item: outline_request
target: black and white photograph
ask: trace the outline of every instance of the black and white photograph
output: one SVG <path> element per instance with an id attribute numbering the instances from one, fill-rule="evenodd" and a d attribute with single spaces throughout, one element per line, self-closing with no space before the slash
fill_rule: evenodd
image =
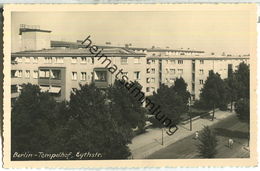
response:
<path id="1" fill-rule="evenodd" d="M 64 6 L 39 5 L 39 10 L 31 9 L 29 4 L 17 9 L 15 5 L 4 7 L 4 27 L 9 28 L 4 30 L 4 62 L 8 62 L 10 67 L 5 68 L 5 86 L 8 85 L 10 91 L 4 91 L 4 122 L 8 123 L 4 130 L 6 132 L 9 146 L 4 152 L 9 166 L 13 163 L 39 162 L 62 161 L 104 161 L 117 162 L 141 160 L 145 162 L 160 161 L 157 159 L 171 159 L 173 165 L 178 166 L 175 159 L 198 159 L 202 163 L 221 159 L 219 163 L 230 161 L 231 166 L 246 166 L 256 164 L 256 104 L 255 99 L 256 73 L 256 6 L 251 4 L 216 5 L 212 4 L 207 6 L 197 5 L 145 6 L 127 7 L 127 5 L 89 8 L 70 9 Z M 200 162 L 193 160 L 194 165 L 200 166 Z"/>

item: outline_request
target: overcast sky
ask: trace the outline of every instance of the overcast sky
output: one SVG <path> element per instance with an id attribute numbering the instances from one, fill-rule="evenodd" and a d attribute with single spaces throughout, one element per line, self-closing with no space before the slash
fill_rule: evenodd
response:
<path id="1" fill-rule="evenodd" d="M 12 12 L 12 51 L 19 49 L 19 24 L 40 25 L 41 29 L 51 30 L 51 40 L 71 41 L 82 40 L 89 35 L 95 44 L 105 44 L 105 42 L 110 42 L 114 45 L 123 45 L 130 42 L 135 47 L 150 47 L 154 46 L 164 48 L 168 46 L 173 49 L 187 48 L 199 50 L 203 50 L 207 52 L 239 54 L 247 54 L 252 52 L 252 38 L 249 33 L 254 31 L 254 23 L 249 23 L 250 12 L 246 11 L 184 11 L 154 12 Z"/>

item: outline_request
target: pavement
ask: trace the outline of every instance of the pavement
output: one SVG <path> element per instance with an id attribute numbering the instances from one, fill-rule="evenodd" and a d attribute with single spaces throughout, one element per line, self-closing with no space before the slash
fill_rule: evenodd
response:
<path id="1" fill-rule="evenodd" d="M 132 144 L 128 144 L 132 154 L 133 155 L 129 158 L 136 159 L 144 159 L 146 158 L 153 153 L 160 150 L 165 148 L 170 145 L 188 136 L 195 135 L 195 132 L 198 131 L 202 130 L 205 126 L 210 126 L 215 124 L 235 114 L 234 112 L 224 111 L 216 111 L 215 114 L 215 118 L 213 122 L 211 119 L 201 118 L 196 120 L 192 122 L 192 131 L 190 131 L 190 123 L 187 123 L 183 125 L 178 125 L 178 129 L 174 134 L 170 136 L 166 134 L 166 130 L 163 130 L 159 128 L 149 128 L 146 133 L 137 136 L 132 139 Z M 162 133 L 163 135 L 163 144 L 162 141 Z"/>
<path id="2" fill-rule="evenodd" d="M 236 115 L 231 115 L 226 119 L 211 126 L 210 125 L 211 130 L 215 132 L 217 140 L 217 145 L 216 149 L 217 153 L 214 158 L 246 158 L 250 157 L 250 152 L 248 147 L 247 149 L 248 141 L 248 124 L 239 120 Z M 190 135 L 156 152 L 146 158 L 153 159 L 185 159 L 204 158 L 199 155 L 197 144 L 201 144 L 199 140 L 194 139 L 194 135 Z M 229 138 L 232 138 L 234 142 L 232 148 L 229 148 L 228 143 Z"/>

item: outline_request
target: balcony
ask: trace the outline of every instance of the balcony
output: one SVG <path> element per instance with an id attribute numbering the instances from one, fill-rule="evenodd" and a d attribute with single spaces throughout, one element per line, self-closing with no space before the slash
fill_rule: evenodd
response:
<path id="1" fill-rule="evenodd" d="M 110 85 L 108 84 L 111 84 L 111 81 L 109 81 L 110 75 L 106 68 L 94 68 L 94 79 L 93 77 L 95 85 L 96 86 L 99 88 L 106 88 Z"/>

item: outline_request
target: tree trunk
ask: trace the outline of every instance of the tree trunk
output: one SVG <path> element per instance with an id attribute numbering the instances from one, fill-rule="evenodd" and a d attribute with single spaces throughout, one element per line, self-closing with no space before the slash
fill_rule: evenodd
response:
<path id="1" fill-rule="evenodd" d="M 163 136 L 163 127 L 162 130 L 162 147 L 164 145 Z"/>
<path id="2" fill-rule="evenodd" d="M 230 109 L 232 113 L 233 111 L 233 100 L 231 100 L 231 108 Z"/>
<path id="3" fill-rule="evenodd" d="M 215 105 L 214 103 L 213 108 L 212 121 L 214 121 L 215 111 Z"/>

